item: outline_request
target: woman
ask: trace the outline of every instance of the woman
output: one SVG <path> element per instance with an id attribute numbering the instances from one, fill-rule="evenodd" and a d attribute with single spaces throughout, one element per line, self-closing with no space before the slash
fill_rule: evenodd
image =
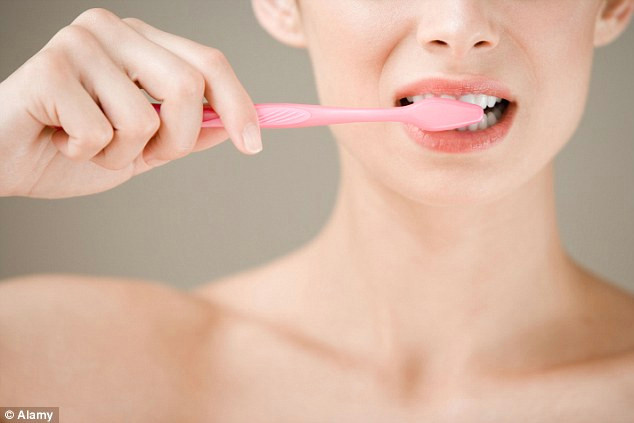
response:
<path id="1" fill-rule="evenodd" d="M 560 243 L 555 216 L 552 162 L 578 126 L 586 101 L 594 49 L 615 40 L 627 27 L 634 8 L 634 0 L 488 1 L 252 0 L 259 23 L 280 42 L 309 50 L 321 104 L 360 107 L 398 107 L 419 94 L 448 95 L 476 102 L 504 99 L 506 108 L 481 127 L 432 135 L 395 123 L 352 124 L 331 126 L 339 147 L 342 179 L 334 212 L 318 236 L 294 252 L 271 263 L 182 293 L 156 283 L 61 275 L 30 275 L 0 284 L 0 397 L 4 403 L 59 406 L 63 421 L 377 422 L 398 421 L 463 422 L 521 421 L 634 422 L 634 298 L 572 260 Z M 159 30 L 135 18 L 122 19 L 102 8 L 86 11 L 0 85 L 2 195 L 60 198 L 102 192 L 165 162 L 216 145 L 229 137 L 241 152 L 251 154 L 261 150 L 254 106 L 221 52 Z M 200 129 L 202 96 L 222 117 L 226 129 Z M 160 119 L 137 88 L 141 87 L 162 102 Z"/>

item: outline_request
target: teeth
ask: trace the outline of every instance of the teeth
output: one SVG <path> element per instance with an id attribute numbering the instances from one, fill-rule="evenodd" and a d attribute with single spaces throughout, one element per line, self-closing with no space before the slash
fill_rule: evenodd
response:
<path id="1" fill-rule="evenodd" d="M 499 107 L 495 107 L 497 103 L 501 102 L 502 98 L 480 94 L 466 94 L 458 98 L 458 100 L 469 103 L 479 105 L 482 109 L 491 108 L 494 109 L 483 115 L 481 121 L 464 127 L 458 128 L 456 130 L 461 132 L 469 130 L 470 131 L 477 131 L 486 129 L 494 125 L 500 120 L 502 113 Z M 415 103 L 431 97 L 436 97 L 452 99 L 457 99 L 457 97 L 452 95 L 444 94 L 437 96 L 431 93 L 422 94 L 414 96 L 406 97 L 408 102 Z"/>
<path id="2" fill-rule="evenodd" d="M 494 107 L 496 103 L 500 102 L 502 99 L 498 97 L 481 94 L 468 94 L 464 95 L 459 98 L 455 96 L 450 95 L 446 94 L 439 95 L 440 98 L 457 99 L 461 101 L 479 105 L 482 109 Z M 409 102 L 414 103 L 432 97 L 438 97 L 431 93 L 425 93 L 425 94 L 413 96 L 406 97 Z"/>
<path id="3" fill-rule="evenodd" d="M 475 101 L 475 95 L 471 94 L 469 94 L 461 96 L 459 100 L 465 102 L 473 104 L 477 104 Z"/>
<path id="4" fill-rule="evenodd" d="M 487 122 L 488 126 L 493 126 L 496 122 L 497 124 L 497 119 L 496 115 L 492 112 L 489 112 L 486 114 L 487 118 Z"/>
<path id="5" fill-rule="evenodd" d="M 487 128 L 488 126 L 488 122 L 487 115 L 483 115 L 482 119 L 481 120 L 478 125 L 478 129 L 481 130 L 483 130 Z"/>
<path id="6" fill-rule="evenodd" d="M 475 131 L 487 129 L 497 123 L 498 120 L 494 112 L 489 112 L 484 114 L 481 120 L 477 123 L 472 124 L 467 127 L 469 131 Z M 461 128 L 458 128 L 458 130 L 464 131 L 465 127 Z"/>
<path id="7" fill-rule="evenodd" d="M 476 95 L 475 98 L 476 103 L 474 104 L 478 104 L 481 108 L 485 109 L 487 106 L 487 100 L 488 96 L 480 94 L 478 95 Z"/>

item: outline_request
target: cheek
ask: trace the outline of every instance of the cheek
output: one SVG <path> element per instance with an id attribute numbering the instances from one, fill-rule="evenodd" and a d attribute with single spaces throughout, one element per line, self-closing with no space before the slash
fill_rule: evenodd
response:
<path id="1" fill-rule="evenodd" d="M 593 39 L 594 24 L 592 11 L 581 7 L 577 9 L 569 7 L 562 15 L 552 12 L 550 20 L 542 21 L 542 27 L 532 33 L 531 39 L 525 42 L 530 56 L 530 67 L 534 69 L 533 87 L 528 86 L 527 100 L 524 105 L 524 115 L 521 124 L 523 140 L 518 140 L 518 152 L 525 155 L 525 159 L 542 164 L 552 159 L 572 137 L 577 128 L 585 110 L 590 82 L 594 50 Z"/>
<path id="2" fill-rule="evenodd" d="M 394 30 L 397 26 L 393 25 L 388 12 L 395 7 L 369 7 L 368 3 L 351 0 L 321 0 L 310 3 L 310 15 L 307 20 L 309 37 L 309 52 L 312 64 L 320 102 L 325 105 L 356 107 L 376 107 L 379 103 L 379 82 L 384 64 L 398 38 Z"/>
<path id="3" fill-rule="evenodd" d="M 394 21 L 402 21 L 402 17 L 394 15 L 400 10 L 384 3 L 380 7 L 370 7 L 367 1 L 359 8 L 360 2 L 345 0 L 319 0 L 319 3 L 312 3 L 309 33 L 311 35 L 309 52 L 312 64 L 320 104 L 327 105 L 349 107 L 381 107 L 380 90 L 385 65 L 395 45 L 401 40 L 403 35 Z M 399 160 L 405 152 L 394 150 L 394 143 L 385 142 L 389 137 L 393 138 L 398 124 L 370 123 L 335 125 L 329 127 L 338 144 L 356 160 L 367 166 L 373 166 L 372 172 L 378 172 L 389 178 Z"/>

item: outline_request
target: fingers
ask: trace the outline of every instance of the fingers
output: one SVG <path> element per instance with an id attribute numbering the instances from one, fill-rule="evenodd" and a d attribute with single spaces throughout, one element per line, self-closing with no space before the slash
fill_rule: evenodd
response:
<path id="1" fill-rule="evenodd" d="M 124 22 L 146 38 L 170 51 L 195 67 L 205 80 L 204 95 L 212 108 L 217 112 L 234 144 L 241 151 L 248 154 L 253 154 L 262 150 L 261 138 L 256 109 L 250 97 L 238 79 L 224 54 L 219 50 L 202 45 L 182 37 L 167 33 L 151 26 L 136 18 L 123 18 Z"/>
<path id="2" fill-rule="evenodd" d="M 113 128 L 93 99 L 77 80 L 69 78 L 66 84 L 60 84 L 58 89 L 63 92 L 52 92 L 51 96 L 55 98 L 56 102 L 54 106 L 57 120 L 64 130 L 55 132 L 51 140 L 61 153 L 74 160 L 89 160 L 93 151 L 98 151 L 110 142 L 113 136 Z"/>
<path id="3" fill-rule="evenodd" d="M 90 160 L 108 169 L 119 170 L 129 166 L 143 150 L 147 142 L 158 131 L 160 124 L 160 118 L 143 94 L 121 69 L 115 65 L 97 40 L 90 33 L 80 26 L 70 25 L 65 29 L 76 34 L 67 36 L 75 37 L 82 45 L 83 50 L 90 53 L 91 60 L 82 60 L 77 54 L 69 55 L 68 59 L 79 74 L 79 78 L 88 94 L 97 102 L 111 125 L 112 138 L 106 146 L 77 140 L 77 159 Z"/>
<path id="4" fill-rule="evenodd" d="M 79 161 L 88 160 L 92 154 L 107 145 L 113 139 L 113 129 L 110 122 L 96 103 L 94 98 L 87 92 L 79 79 L 78 71 L 70 64 L 59 47 L 52 47 L 41 51 L 24 65 L 24 77 L 30 84 L 31 91 L 26 91 L 23 95 L 29 115 L 42 125 L 57 126 L 64 129 L 53 133 L 51 141 L 62 154 L 71 159 Z M 67 31 L 61 32 L 55 37 L 68 37 Z"/>
<path id="5" fill-rule="evenodd" d="M 78 17 L 73 23 L 90 31 L 120 68 L 122 68 L 131 80 L 139 83 L 151 96 L 162 101 L 160 118 L 161 124 L 156 135 L 148 141 L 144 151 L 144 159 L 170 160 L 185 156 L 192 151 L 200 133 L 202 118 L 202 101 L 205 81 L 197 70 L 174 54 L 150 41 L 125 24 L 115 15 L 103 9 L 91 9 Z M 102 95 L 98 85 L 95 89 L 98 95 Z"/>
<path id="6" fill-rule="evenodd" d="M 40 84 L 41 88 L 46 91 L 46 96 L 39 100 L 30 102 L 29 113 L 44 124 L 63 127 L 64 131 L 58 131 L 54 133 L 51 140 L 61 153 L 74 160 L 88 160 L 95 151 L 99 151 L 113 139 L 113 129 L 109 121 L 102 111 L 82 85 L 73 69 L 58 51 L 50 50 L 41 53 L 36 60 L 32 61 L 31 72 L 33 84 Z"/>
<path id="7" fill-rule="evenodd" d="M 151 165 L 155 160 L 161 163 L 219 144 L 229 136 L 240 151 L 247 154 L 254 154 L 262 149 L 257 114 L 253 103 L 222 52 L 159 30 L 137 19 L 129 18 L 122 20 L 106 9 L 90 9 L 82 14 L 53 38 L 49 50 L 58 53 L 49 55 L 59 61 L 62 55 L 70 67 L 52 73 L 58 76 L 63 75 L 74 81 L 49 84 L 57 87 L 53 110 L 60 115 L 57 119 L 68 135 L 59 131 L 51 138 L 59 150 L 72 159 L 83 160 L 89 159 L 101 166 L 111 169 L 121 169 L 141 158 Z M 221 118 L 225 128 L 201 128 L 202 114 L 202 101 L 204 96 Z M 138 89 L 143 88 L 153 97 L 162 101 L 160 117 Z M 52 115 L 46 110 L 42 115 Z"/>

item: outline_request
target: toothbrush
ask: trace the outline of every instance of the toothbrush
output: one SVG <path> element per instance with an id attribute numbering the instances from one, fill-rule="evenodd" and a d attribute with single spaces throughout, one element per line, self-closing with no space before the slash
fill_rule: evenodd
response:
<path id="1" fill-rule="evenodd" d="M 454 129 L 480 122 L 483 116 L 483 109 L 478 105 L 447 98 L 431 97 L 403 107 L 381 108 L 350 108 L 291 103 L 269 103 L 255 104 L 260 128 L 293 128 L 347 123 L 366 122 L 396 122 L 409 123 L 427 131 L 440 131 Z M 203 105 L 203 117 L 201 127 L 224 127 L 220 118 L 209 105 Z M 156 111 L 160 113 L 160 104 L 152 103 Z"/>

